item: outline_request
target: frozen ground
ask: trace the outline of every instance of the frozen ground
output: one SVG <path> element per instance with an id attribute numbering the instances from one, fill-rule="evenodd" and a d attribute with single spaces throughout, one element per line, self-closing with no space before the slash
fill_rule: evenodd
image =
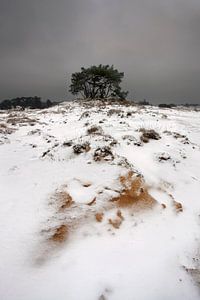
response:
<path id="1" fill-rule="evenodd" d="M 0 300 L 7 300 L 170 300 L 199 300 L 200 274 L 200 112 L 180 109 L 159 109 L 155 107 L 119 106 L 85 105 L 67 102 L 47 110 L 1 112 L 0 119 Z M 140 140 L 145 130 L 156 130 L 159 135 L 158 139 L 151 139 L 146 143 Z"/>

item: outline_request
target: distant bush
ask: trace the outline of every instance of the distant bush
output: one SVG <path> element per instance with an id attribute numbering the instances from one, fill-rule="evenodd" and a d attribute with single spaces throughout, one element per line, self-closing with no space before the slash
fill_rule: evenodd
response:
<path id="1" fill-rule="evenodd" d="M 39 109 L 51 107 L 53 104 L 50 99 L 45 102 L 42 102 L 40 97 L 34 96 L 36 97 L 20 97 L 9 100 L 5 100 L 0 103 L 0 109 L 4 110 L 6 109 L 10 109 L 19 107 L 23 109 L 27 108 L 34 109 Z"/>
<path id="2" fill-rule="evenodd" d="M 144 100 L 137 103 L 139 105 L 145 105 L 143 106 L 147 105 L 150 105 L 150 103 L 144 99 Z"/>
<path id="3" fill-rule="evenodd" d="M 167 104 L 163 103 L 164 104 L 159 104 L 158 107 L 163 108 L 171 108 L 176 107 L 176 105 L 172 103 L 171 104 Z"/>
<path id="4" fill-rule="evenodd" d="M 196 107 L 200 106 L 199 104 L 195 103 L 187 103 L 183 104 L 183 106 L 188 107 Z"/>

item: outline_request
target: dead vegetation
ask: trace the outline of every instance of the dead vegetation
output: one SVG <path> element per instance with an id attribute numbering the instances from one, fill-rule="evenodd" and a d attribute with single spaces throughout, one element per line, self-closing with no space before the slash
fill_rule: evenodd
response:
<path id="1" fill-rule="evenodd" d="M 183 266 L 184 270 L 189 274 L 190 274 L 194 281 L 197 285 L 200 290 L 200 266 L 195 267 L 191 268 L 186 268 L 188 267 Z"/>
<path id="2" fill-rule="evenodd" d="M 161 153 L 158 155 L 158 158 L 159 162 L 167 161 L 171 159 L 170 155 L 167 153 L 163 153 L 165 152 Z"/>
<path id="3" fill-rule="evenodd" d="M 49 150 L 44 151 L 42 155 L 42 157 L 43 159 L 46 155 L 50 153 L 51 149 L 47 149 Z"/>
<path id="4" fill-rule="evenodd" d="M 88 111 L 86 111 L 81 114 L 83 115 L 81 115 L 79 120 L 84 119 L 82 118 L 86 118 L 90 116 L 90 112 Z"/>
<path id="5" fill-rule="evenodd" d="M 106 146 L 102 147 L 98 147 L 95 151 L 93 157 L 94 160 L 97 161 L 112 161 L 114 158 L 114 156 L 112 152 L 110 147 L 109 146 Z"/>
<path id="6" fill-rule="evenodd" d="M 7 126 L 5 123 L 0 123 L 0 129 L 4 129 L 8 127 Z"/>
<path id="7" fill-rule="evenodd" d="M 81 99 L 76 101 L 80 104 L 79 105 L 87 109 L 91 109 L 95 107 L 102 108 L 106 108 L 110 106 L 113 109 L 114 106 L 119 107 L 117 106 L 128 107 L 135 106 L 135 103 L 131 100 L 120 99 L 112 98 L 109 98 L 105 99 L 94 99 L 96 100 L 88 99 Z"/>
<path id="8" fill-rule="evenodd" d="M 183 134 L 177 133 L 179 132 L 173 132 L 169 131 L 165 130 L 167 131 L 162 132 L 168 135 L 171 135 L 176 139 L 181 141 L 181 143 L 186 144 L 190 144 L 190 142 L 187 136 Z"/>
<path id="9" fill-rule="evenodd" d="M 13 134 L 11 133 L 15 132 L 16 129 L 12 128 L 10 128 L 6 125 L 8 124 L 2 123 L 0 123 L 0 134 L 7 134 L 5 135 L 9 134 Z"/>
<path id="10" fill-rule="evenodd" d="M 116 116 L 121 116 L 123 114 L 123 110 L 119 109 L 109 109 L 107 113 L 107 116 L 118 115 Z"/>
<path id="11" fill-rule="evenodd" d="M 39 129 L 35 129 L 30 131 L 29 131 L 27 135 L 37 135 L 35 134 L 41 135 L 42 133 L 43 132 Z"/>
<path id="12" fill-rule="evenodd" d="M 93 125 L 95 126 L 91 126 L 91 127 L 87 129 L 87 134 L 90 135 L 102 135 L 103 133 L 103 129 L 99 126 Z"/>
<path id="13" fill-rule="evenodd" d="M 157 140 L 161 139 L 160 135 L 154 130 L 152 129 L 146 130 L 148 129 L 142 128 L 138 131 L 142 132 L 142 134 L 140 138 L 143 143 L 148 143 L 150 139 Z"/>
<path id="14" fill-rule="evenodd" d="M 122 138 L 125 142 L 126 140 L 127 145 L 134 144 L 132 145 L 138 146 L 142 146 L 142 145 L 141 141 L 139 141 L 132 135 L 126 135 L 122 136 Z"/>
<path id="15" fill-rule="evenodd" d="M 78 144 L 77 144 L 73 146 L 73 150 L 74 154 L 78 154 L 77 155 L 82 153 L 89 152 L 91 148 L 90 147 L 90 143 L 88 142 L 84 142 L 86 143 Z"/>
<path id="16" fill-rule="evenodd" d="M 136 140 L 136 138 L 132 135 L 123 135 L 122 138 L 124 140 L 126 140 L 130 142 L 135 142 Z"/>
<path id="17" fill-rule="evenodd" d="M 37 120 L 29 117 L 24 114 L 12 113 L 8 115 L 7 122 L 8 124 L 15 125 L 19 124 L 20 125 L 24 125 L 28 124 L 32 126 L 36 124 Z"/>
<path id="18" fill-rule="evenodd" d="M 103 137 L 103 141 L 107 142 L 107 144 L 108 142 L 111 147 L 117 145 L 118 144 L 117 140 L 110 135 L 106 134 L 106 136 L 104 133 Z"/>
<path id="19" fill-rule="evenodd" d="M 107 300 L 107 299 L 104 295 L 103 293 L 98 299 L 99 300 Z"/>
<path id="20" fill-rule="evenodd" d="M 62 146 L 67 147 L 71 147 L 73 144 L 74 143 L 70 140 L 68 141 L 63 142 Z"/>

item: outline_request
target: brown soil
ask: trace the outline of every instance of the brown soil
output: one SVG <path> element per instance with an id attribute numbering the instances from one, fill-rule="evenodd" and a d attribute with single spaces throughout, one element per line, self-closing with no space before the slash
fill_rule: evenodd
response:
<path id="1" fill-rule="evenodd" d="M 68 229 L 67 225 L 63 224 L 61 225 L 55 229 L 55 231 L 51 237 L 50 236 L 49 240 L 54 242 L 58 242 L 60 243 L 65 241 L 67 237 L 68 233 Z"/>

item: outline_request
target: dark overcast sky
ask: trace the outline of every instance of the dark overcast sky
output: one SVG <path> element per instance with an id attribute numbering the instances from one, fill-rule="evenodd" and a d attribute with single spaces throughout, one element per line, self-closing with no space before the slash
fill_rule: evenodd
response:
<path id="1" fill-rule="evenodd" d="M 29 96 L 37 95 L 55 100 L 70 98 L 66 86 L 67 78 L 69 83 L 71 73 L 79 70 L 81 66 L 89 66 L 93 64 L 113 64 L 121 71 L 125 71 L 124 87 L 130 91 L 129 97 L 141 100 L 145 98 L 153 103 L 170 102 L 191 102 L 200 103 L 200 0 L 50 0 L 0 0 L 0 68 L 1 72 L 0 89 L 0 100 L 20 96 Z"/>

